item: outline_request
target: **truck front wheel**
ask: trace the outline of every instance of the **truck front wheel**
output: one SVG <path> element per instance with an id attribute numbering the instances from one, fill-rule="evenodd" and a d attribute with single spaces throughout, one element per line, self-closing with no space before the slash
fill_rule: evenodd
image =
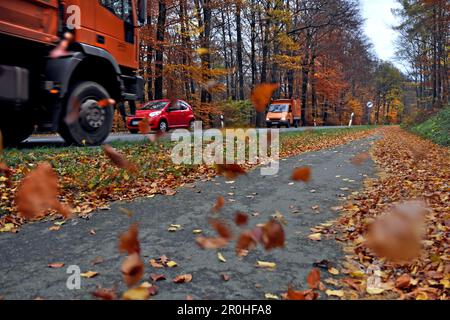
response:
<path id="1" fill-rule="evenodd" d="M 99 145 L 105 141 L 112 129 L 114 112 L 113 107 L 107 103 L 103 103 L 111 98 L 108 93 L 100 84 L 93 82 L 80 82 L 73 86 L 68 96 L 60 127 L 59 133 L 69 144 L 93 146 Z M 68 123 L 64 122 L 65 116 L 78 113 L 77 119 Z"/>

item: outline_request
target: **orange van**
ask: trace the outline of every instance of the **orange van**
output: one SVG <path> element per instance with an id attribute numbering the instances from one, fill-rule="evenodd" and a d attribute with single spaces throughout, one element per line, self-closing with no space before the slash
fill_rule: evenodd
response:
<path id="1" fill-rule="evenodd" d="M 266 124 L 268 128 L 275 126 L 279 127 L 284 126 L 289 129 L 292 126 L 298 127 L 300 122 L 301 116 L 301 104 L 299 100 L 293 99 L 281 99 L 277 100 L 273 100 L 269 106 L 268 111 L 266 118 Z"/>

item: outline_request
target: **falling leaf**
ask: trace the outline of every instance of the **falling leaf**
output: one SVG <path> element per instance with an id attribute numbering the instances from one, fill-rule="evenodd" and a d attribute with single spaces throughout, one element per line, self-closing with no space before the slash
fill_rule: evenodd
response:
<path id="1" fill-rule="evenodd" d="M 263 112 L 265 111 L 267 106 L 270 102 L 274 91 L 279 87 L 279 84 L 269 83 L 264 83 L 257 85 L 253 90 L 251 94 L 251 100 L 257 112 Z"/>
<path id="2" fill-rule="evenodd" d="M 124 280 L 128 287 L 135 285 L 142 277 L 144 273 L 144 265 L 138 253 L 133 253 L 126 257 L 126 258 L 122 264 L 121 269 L 122 274 Z"/>
<path id="3" fill-rule="evenodd" d="M 95 277 L 100 273 L 93 271 L 89 271 L 85 273 L 81 273 L 80 276 L 86 278 L 90 279 L 91 278 Z"/>
<path id="4" fill-rule="evenodd" d="M 112 147 L 108 145 L 103 145 L 103 149 L 106 156 L 110 159 L 113 164 L 122 169 L 124 169 L 130 172 L 135 172 L 138 170 L 137 169 L 136 165 L 128 161 L 122 154 L 117 151 Z"/>
<path id="5" fill-rule="evenodd" d="M 155 282 L 159 281 L 164 280 L 167 278 L 164 275 L 160 274 L 151 273 L 150 276 L 151 280 Z"/>
<path id="6" fill-rule="evenodd" d="M 218 249 L 223 248 L 227 246 L 229 241 L 227 239 L 220 237 L 213 238 L 201 237 L 197 237 L 196 239 L 196 243 L 203 249 Z"/>
<path id="7" fill-rule="evenodd" d="M 248 223 L 248 215 L 246 213 L 240 212 L 236 212 L 235 217 L 235 221 L 236 225 L 240 226 L 245 225 Z"/>
<path id="8" fill-rule="evenodd" d="M 164 268 L 164 265 L 157 262 L 156 261 L 155 259 L 151 259 L 149 262 L 152 267 L 157 268 Z"/>
<path id="9" fill-rule="evenodd" d="M 342 290 L 326 290 L 325 294 L 326 293 L 329 296 L 335 296 L 340 298 L 344 297 L 344 291 Z"/>
<path id="10" fill-rule="evenodd" d="M 173 281 L 175 283 L 187 283 L 192 281 L 192 275 L 190 274 L 182 274 L 184 275 L 179 275 L 174 278 Z"/>
<path id="11" fill-rule="evenodd" d="M 150 126 L 148 118 L 144 118 L 143 120 L 139 122 L 138 129 L 139 127 L 139 132 L 143 134 L 147 134 L 151 132 L 151 126 Z"/>
<path id="12" fill-rule="evenodd" d="M 224 222 L 216 219 L 210 219 L 209 222 L 210 224 L 213 228 L 220 236 L 221 237 L 227 240 L 230 240 L 232 237 L 232 232 L 228 225 Z"/>
<path id="13" fill-rule="evenodd" d="M 220 196 L 218 196 L 215 204 L 211 210 L 214 212 L 216 212 L 220 211 L 223 207 L 225 203 L 225 201 L 224 197 Z"/>
<path id="14" fill-rule="evenodd" d="M 147 300 L 150 296 L 150 292 L 148 288 L 144 287 L 136 287 L 138 288 L 133 288 L 128 290 L 125 292 L 124 293 L 122 297 L 125 300 Z"/>
<path id="15" fill-rule="evenodd" d="M 52 268 L 61 268 L 65 266 L 65 264 L 63 263 L 52 263 L 47 265 L 49 266 L 47 267 Z"/>
<path id="16" fill-rule="evenodd" d="M 57 46 L 53 49 L 51 51 L 48 56 L 52 59 L 56 59 L 67 56 L 70 54 L 67 50 L 74 37 L 73 36 L 70 32 L 66 32 L 63 37 L 63 38 Z"/>
<path id="17" fill-rule="evenodd" d="M 219 260 L 220 261 L 224 263 L 226 262 L 226 260 L 222 253 L 218 252 L 217 255 L 217 256 Z"/>
<path id="18" fill-rule="evenodd" d="M 244 231 L 239 237 L 236 246 L 236 254 L 241 257 L 243 253 L 252 249 L 257 246 L 257 242 L 252 232 L 250 231 Z"/>
<path id="19" fill-rule="evenodd" d="M 283 248 L 285 245 L 285 234 L 282 226 L 276 220 L 271 220 L 262 227 L 262 236 L 261 240 L 266 250 L 270 250 L 276 248 Z"/>
<path id="20" fill-rule="evenodd" d="M 104 300 L 116 300 L 117 298 L 116 290 L 114 289 L 99 288 L 91 294 L 96 298 L 98 298 Z"/>
<path id="21" fill-rule="evenodd" d="M 257 261 L 256 266 L 262 268 L 267 268 L 272 269 L 276 268 L 276 263 L 263 261 Z"/>
<path id="22" fill-rule="evenodd" d="M 311 168 L 309 167 L 300 167 L 302 168 L 297 168 L 293 171 L 291 179 L 295 181 L 300 181 L 307 182 L 310 180 L 311 176 Z"/>
<path id="23" fill-rule="evenodd" d="M 59 190 L 58 183 L 58 178 L 56 174 L 49 163 L 41 163 L 22 180 L 17 190 L 15 197 L 15 201 L 19 214 L 26 219 L 33 219 L 41 216 L 49 209 L 54 209 L 58 211 L 67 218 L 71 216 L 71 209 L 59 202 L 58 197 Z"/>
<path id="24" fill-rule="evenodd" d="M 98 106 L 102 108 L 111 107 L 109 106 L 114 106 L 116 103 L 117 102 L 113 99 L 109 99 L 111 98 L 107 99 L 103 99 L 97 102 Z"/>
<path id="25" fill-rule="evenodd" d="M 203 48 L 201 47 L 196 49 L 197 54 L 201 55 L 205 55 L 209 53 L 209 49 L 207 48 Z"/>
<path id="26" fill-rule="evenodd" d="M 364 162 L 368 161 L 370 157 L 369 153 L 365 152 L 361 152 L 350 159 L 350 160 L 352 164 L 357 166 L 362 165 Z"/>
<path id="27" fill-rule="evenodd" d="M 79 118 L 81 107 L 81 102 L 75 97 L 73 97 L 68 107 L 67 107 L 69 111 L 66 115 L 64 119 L 64 121 L 67 125 L 71 125 L 77 122 Z"/>
<path id="28" fill-rule="evenodd" d="M 248 174 L 246 172 L 240 165 L 236 164 L 216 164 L 216 171 L 218 175 L 222 175 L 223 176 L 227 179 L 234 179 L 239 176 Z"/>
<path id="29" fill-rule="evenodd" d="M 122 234 L 119 240 L 119 248 L 120 252 L 126 252 L 129 254 L 137 253 L 138 255 L 140 252 L 140 244 L 138 238 L 138 226 L 137 224 L 133 224 L 128 231 Z"/>
<path id="30" fill-rule="evenodd" d="M 311 289 L 317 289 L 319 285 L 320 281 L 320 273 L 319 269 L 315 268 L 313 268 L 309 273 L 307 277 L 307 281 L 308 285 Z"/>

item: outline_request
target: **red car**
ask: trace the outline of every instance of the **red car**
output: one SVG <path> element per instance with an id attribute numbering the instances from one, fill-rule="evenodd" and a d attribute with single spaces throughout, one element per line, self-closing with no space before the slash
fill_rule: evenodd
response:
<path id="1" fill-rule="evenodd" d="M 144 118 L 148 118 L 151 129 L 164 132 L 174 128 L 189 128 L 193 129 L 195 120 L 195 117 L 191 106 L 183 100 L 177 100 L 177 102 L 173 103 L 168 99 L 152 101 L 147 103 L 141 108 L 136 111 L 136 115 L 134 116 L 127 117 L 127 127 L 131 133 L 139 133 L 139 124 Z"/>

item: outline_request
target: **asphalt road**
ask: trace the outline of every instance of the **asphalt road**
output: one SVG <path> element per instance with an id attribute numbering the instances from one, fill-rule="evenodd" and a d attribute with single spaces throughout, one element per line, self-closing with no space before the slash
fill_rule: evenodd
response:
<path id="1" fill-rule="evenodd" d="M 32 136 L 19 145 L 20 148 L 30 148 L 48 146 L 64 146 L 66 145 L 64 141 L 60 136 L 56 134 L 50 135 L 36 135 Z M 145 135 L 138 134 L 118 133 L 113 133 L 106 139 L 105 143 L 109 143 L 118 141 L 131 142 L 143 141 L 147 139 Z M 345 126 L 322 126 L 320 127 L 314 127 L 286 128 L 280 128 L 280 132 L 292 132 L 309 130 L 322 129 L 328 129 L 345 128 Z"/>
<path id="2" fill-rule="evenodd" d="M 370 137 L 331 149 L 307 153 L 281 161 L 279 175 L 263 177 L 257 168 L 229 185 L 220 176 L 212 181 L 197 181 L 194 186 L 186 186 L 179 189 L 176 195 L 137 199 L 129 203 L 112 203 L 109 210 L 96 212 L 88 220 L 76 218 L 64 224 L 59 231 L 49 231 L 54 222 L 39 222 L 23 226 L 18 234 L 0 234 L 0 295 L 5 299 L 91 299 L 91 292 L 98 286 L 109 288 L 117 285 L 120 293 L 126 290 L 121 277 L 120 267 L 124 257 L 117 249 L 118 237 L 135 221 L 139 222 L 142 254 L 146 263 L 146 271 L 143 280 L 149 280 L 150 273 L 164 274 L 168 280 L 158 282 L 159 292 L 153 299 L 185 299 L 188 294 L 195 299 L 264 299 L 265 293 L 282 294 L 290 283 L 297 289 L 307 289 L 306 277 L 314 262 L 325 259 L 338 266 L 344 255 L 341 247 L 332 236 L 324 237 L 318 242 L 309 240 L 310 228 L 338 217 L 338 213 L 329 208 L 343 204 L 344 197 L 361 188 L 366 175 L 371 176 L 376 172 L 373 162 L 369 161 L 360 166 L 353 166 L 348 160 L 355 154 L 367 150 L 376 138 Z M 244 258 L 235 257 L 234 242 L 227 248 L 220 251 L 226 259 L 225 263 L 219 261 L 215 250 L 201 250 L 195 243 L 194 229 L 202 229 L 205 236 L 215 236 L 206 219 L 218 195 L 223 195 L 227 203 L 219 216 L 231 221 L 237 210 L 259 215 L 250 217 L 250 227 L 266 222 L 278 210 L 285 217 L 286 247 L 268 252 L 259 247 Z M 82 279 L 80 290 L 69 290 L 66 286 L 66 268 L 70 265 L 78 265 L 83 272 L 96 271 L 99 275 L 91 279 Z M 310 165 L 313 171 L 312 182 L 291 184 L 290 176 L 294 167 Z M 147 261 L 165 255 L 179 264 L 176 268 L 153 269 Z M 187 273 L 194 275 L 191 283 L 175 284 L 170 280 L 177 275 Z M 255 264 L 258 260 L 274 262 L 278 265 L 274 270 L 256 268 Z M 65 263 L 65 268 L 51 269 L 46 265 L 56 262 Z M 182 228 L 176 232 L 166 231 L 170 224 L 179 224 Z M 135 213 L 131 219 L 119 209 L 125 208 Z M 219 274 L 224 272 L 231 277 L 226 283 Z M 100 257 L 105 261 L 96 265 L 92 262 Z M 331 276 L 322 270 L 323 278 Z M 95 236 L 90 233 L 91 229 L 97 230 Z M 313 206 L 319 206 L 319 210 L 312 210 Z"/>

